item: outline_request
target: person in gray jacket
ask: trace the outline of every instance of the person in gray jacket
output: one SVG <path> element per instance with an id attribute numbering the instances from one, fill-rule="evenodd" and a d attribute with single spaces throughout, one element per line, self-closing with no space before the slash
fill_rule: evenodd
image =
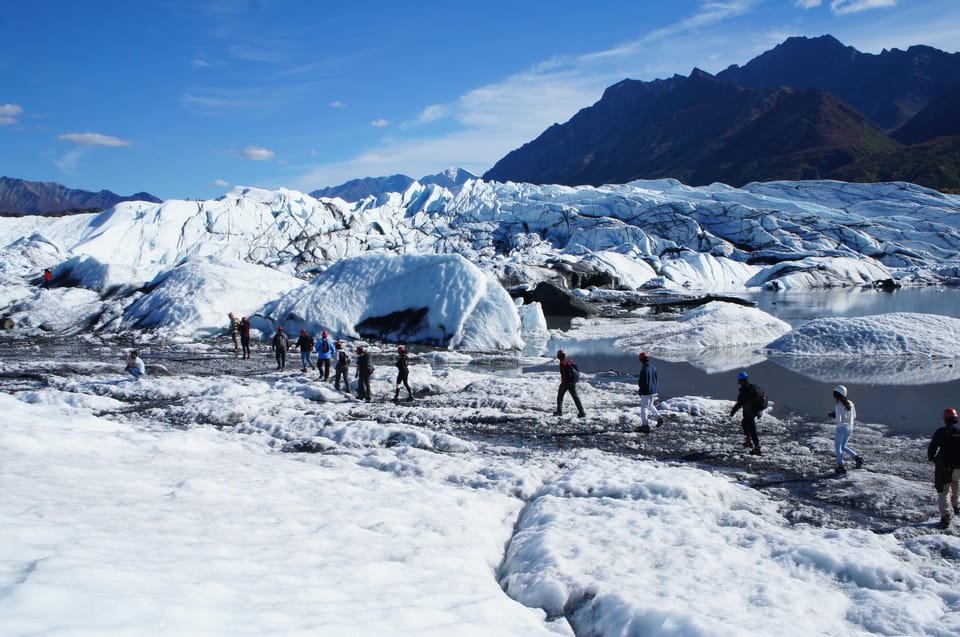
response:
<path id="1" fill-rule="evenodd" d="M 289 347 L 289 339 L 283 327 L 284 326 L 279 326 L 275 335 L 272 341 L 272 346 L 274 350 L 277 364 L 277 370 L 281 371 L 285 371 L 286 354 Z"/>

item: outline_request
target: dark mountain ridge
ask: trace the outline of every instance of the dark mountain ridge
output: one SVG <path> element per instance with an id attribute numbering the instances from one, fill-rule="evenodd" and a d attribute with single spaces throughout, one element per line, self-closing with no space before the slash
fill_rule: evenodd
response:
<path id="1" fill-rule="evenodd" d="M 952 132 L 960 120 L 960 110 L 952 109 L 951 89 L 960 85 L 960 54 L 947 54 L 923 45 L 866 56 L 828 36 L 817 38 L 792 38 L 742 67 L 730 67 L 716 77 L 695 68 L 689 76 L 647 82 L 626 79 L 606 89 L 600 101 L 579 111 L 565 124 L 554 124 L 534 140 L 509 153 L 484 174 L 484 179 L 572 185 L 622 183 L 638 179 L 672 177 L 696 186 L 718 181 L 737 186 L 756 180 L 838 178 L 867 181 L 871 175 L 898 173 L 870 161 L 897 162 L 897 150 L 903 147 L 863 110 L 875 113 L 891 127 L 912 114 L 919 123 L 902 127 L 903 137 L 926 143 L 934 135 Z M 960 168 L 960 158 L 949 140 L 912 154 L 916 161 L 910 173 L 920 178 L 928 174 L 940 188 L 958 188 L 948 178 Z M 871 167 L 860 176 L 849 166 Z M 861 108 L 842 98 L 843 94 L 853 95 Z"/>
<path id="2" fill-rule="evenodd" d="M 38 214 L 98 211 L 105 209 L 124 201 L 145 201 L 159 204 L 161 200 L 148 193 L 142 192 L 127 196 L 118 195 L 108 190 L 96 192 L 69 188 L 54 182 L 34 182 L 8 177 L 0 177 L 0 212 L 20 214 Z"/>

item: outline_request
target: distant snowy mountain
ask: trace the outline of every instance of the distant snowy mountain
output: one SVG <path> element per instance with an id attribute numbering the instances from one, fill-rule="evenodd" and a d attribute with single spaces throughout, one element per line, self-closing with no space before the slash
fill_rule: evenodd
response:
<path id="1" fill-rule="evenodd" d="M 543 281 L 574 289 L 599 285 L 625 291 L 646 289 L 743 291 L 752 288 L 789 289 L 957 280 L 960 275 L 960 199 L 906 183 L 862 184 L 823 181 L 754 183 L 740 189 L 719 184 L 694 189 L 669 179 L 600 187 L 539 186 L 469 180 L 456 190 L 413 182 L 408 190 L 350 204 L 338 199 L 319 200 L 297 191 L 238 188 L 213 201 L 124 202 L 102 213 L 53 218 L 27 217 L 0 219 L 0 234 L 9 240 L 0 250 L 0 317 L 37 329 L 45 320 L 52 330 L 86 328 L 107 333 L 146 329 L 185 338 L 217 330 L 227 310 L 260 317 L 254 327 L 266 333 L 287 320 L 318 327 L 336 323 L 342 332 L 361 335 L 397 331 L 424 342 L 517 344 L 516 340 L 493 334 L 519 328 L 520 319 L 505 295 L 491 294 L 488 278 L 503 288 L 530 290 Z M 84 316 L 64 317 L 60 297 L 38 295 L 36 284 L 44 267 L 53 268 L 55 289 L 80 288 L 95 295 L 72 304 L 87 308 Z M 456 255 L 457 260 L 404 259 L 372 269 L 361 257 L 372 255 Z M 487 308 L 483 334 L 462 334 L 482 299 Z M 233 280 L 227 275 L 231 262 L 260 269 Z M 134 302 L 141 308 L 162 309 L 163 320 L 145 320 L 145 310 L 129 312 Z M 163 308 L 171 302 L 207 306 L 175 312 Z M 377 284 L 379 294 L 343 292 Z M 292 277 L 314 280 L 298 290 Z M 230 305 L 213 311 L 215 297 Z"/>
<path id="2" fill-rule="evenodd" d="M 96 192 L 74 189 L 52 182 L 32 182 L 14 178 L 0 177 L 0 212 L 32 214 L 43 213 L 100 210 L 107 208 L 124 201 L 144 201 L 158 204 L 161 200 L 147 193 L 142 192 L 127 196 L 118 195 L 108 190 Z"/>
<path id="3" fill-rule="evenodd" d="M 434 184 L 450 190 L 455 190 L 471 179 L 477 179 L 477 176 L 464 169 L 453 167 L 440 173 L 423 177 L 417 180 L 402 174 L 398 174 L 386 177 L 369 177 L 351 180 L 343 184 L 316 190 L 309 193 L 313 198 L 340 198 L 349 202 L 359 201 L 367 197 L 378 197 L 387 193 L 403 193 L 412 184 L 416 181 L 424 185 Z"/>

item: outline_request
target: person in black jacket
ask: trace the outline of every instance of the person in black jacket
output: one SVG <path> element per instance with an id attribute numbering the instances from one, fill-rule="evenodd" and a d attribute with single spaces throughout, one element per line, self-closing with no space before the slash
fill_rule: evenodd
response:
<path id="1" fill-rule="evenodd" d="M 335 371 L 335 388 L 340 391 L 342 379 L 344 386 L 344 391 L 350 394 L 350 380 L 349 375 L 350 357 L 344 348 L 342 340 L 337 340 L 335 343 L 336 356 Z"/>
<path id="2" fill-rule="evenodd" d="M 363 346 L 357 346 L 357 368 L 356 377 L 358 381 L 357 398 L 365 401 L 370 402 L 372 398 L 371 383 L 371 378 L 374 368 L 370 360 L 369 355 Z"/>
<path id="3" fill-rule="evenodd" d="M 949 526 L 952 519 L 951 511 L 948 507 L 948 491 L 950 495 L 953 515 L 960 515 L 960 446 L 960 430 L 957 426 L 958 422 L 958 411 L 954 408 L 947 408 L 943 413 L 944 426 L 936 430 L 928 446 L 927 454 L 929 460 L 935 462 L 934 486 L 938 494 L 938 509 L 941 516 L 939 527 L 944 530 Z"/>
<path id="4" fill-rule="evenodd" d="M 285 371 L 286 354 L 289 347 L 289 339 L 284 330 L 282 325 L 277 328 L 277 331 L 272 341 L 272 346 L 274 350 L 278 371 Z"/>
<path id="5" fill-rule="evenodd" d="M 398 401 L 401 384 L 405 387 L 408 393 L 408 401 L 413 401 L 414 399 L 411 388 L 408 381 L 409 371 L 409 365 L 408 354 L 404 345 L 400 345 L 397 350 L 398 356 L 397 360 L 395 364 L 398 370 L 395 386 L 394 402 Z"/>
<path id="6" fill-rule="evenodd" d="M 759 393 L 759 389 L 749 381 L 747 372 L 741 371 L 737 377 L 739 387 L 737 400 L 730 412 L 732 418 L 738 410 L 742 409 L 742 418 L 741 423 L 744 436 L 743 447 L 751 447 L 750 454 L 755 455 L 762 455 L 759 439 L 756 420 L 761 414 L 754 401 L 754 397 Z"/>

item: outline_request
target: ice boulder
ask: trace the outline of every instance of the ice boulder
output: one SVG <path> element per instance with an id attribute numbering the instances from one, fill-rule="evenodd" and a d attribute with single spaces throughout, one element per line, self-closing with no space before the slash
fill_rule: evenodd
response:
<path id="1" fill-rule="evenodd" d="M 777 290 L 827 288 L 832 287 L 857 286 L 891 280 L 894 276 L 883 264 L 873 260 L 850 257 L 808 257 L 797 261 L 793 260 L 780 262 L 763 270 L 745 283 L 749 287 L 754 286 Z"/>
<path id="2" fill-rule="evenodd" d="M 795 356 L 813 356 L 831 359 L 846 357 L 860 358 L 882 356 L 894 357 L 911 356 L 934 358 L 960 358 L 960 319 L 938 315 L 915 313 L 888 313 L 874 316 L 822 318 L 809 321 L 768 344 L 765 349 L 766 353 Z"/>
<path id="3" fill-rule="evenodd" d="M 647 321 L 639 324 L 640 332 L 616 341 L 617 346 L 628 349 L 647 350 L 661 353 L 668 351 L 696 351 L 720 348 L 734 348 L 748 346 L 761 346 L 789 332 L 791 328 L 789 324 L 759 309 L 721 301 L 714 301 L 686 312 L 677 322 Z"/>
<path id="4" fill-rule="evenodd" d="M 459 255 L 395 255 L 376 253 L 340 260 L 308 284 L 283 296 L 264 310 L 270 319 L 291 329 L 305 328 L 314 333 L 324 329 L 337 336 L 397 342 L 432 344 L 452 349 L 479 350 L 522 348 L 520 316 L 512 298 L 497 281 Z"/>
<path id="5" fill-rule="evenodd" d="M 251 315 L 268 302 L 302 284 L 301 280 L 269 268 L 240 261 L 223 261 L 213 257 L 189 261 L 160 273 L 150 284 L 151 291 L 143 295 L 125 309 L 122 319 L 123 327 L 130 326 L 140 330 L 151 331 L 164 338 L 175 340 L 186 340 L 213 335 L 225 329 L 228 313 L 232 311 L 238 316 Z"/>

